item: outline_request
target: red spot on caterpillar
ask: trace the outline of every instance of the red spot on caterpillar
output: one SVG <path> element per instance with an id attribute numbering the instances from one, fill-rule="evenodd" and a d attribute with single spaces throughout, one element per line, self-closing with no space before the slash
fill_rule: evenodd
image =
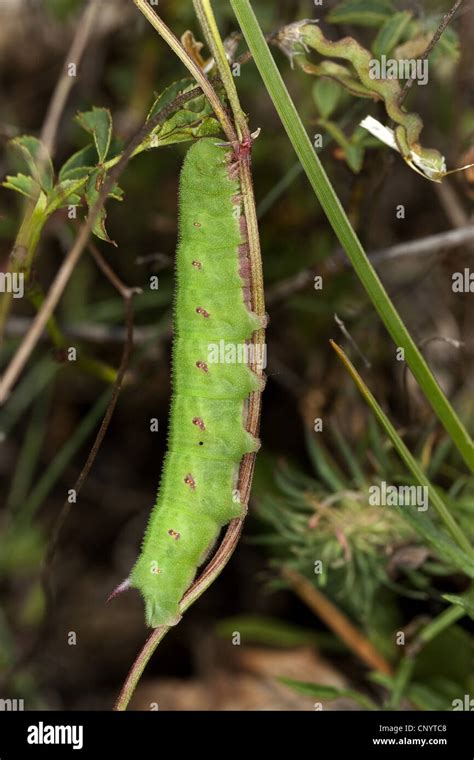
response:
<path id="1" fill-rule="evenodd" d="M 169 529 L 168 531 L 168 535 L 170 535 L 173 539 L 178 540 L 179 540 L 180 536 L 180 533 L 172 529 Z"/>
<path id="2" fill-rule="evenodd" d="M 194 260 L 192 262 L 192 266 L 198 269 L 201 269 L 202 267 L 202 265 L 200 261 Z"/>
<path id="3" fill-rule="evenodd" d="M 197 307 L 196 310 L 196 312 L 206 318 L 209 318 L 210 314 L 204 309 L 201 307 Z"/>
<path id="4" fill-rule="evenodd" d="M 196 483 L 192 475 L 188 474 L 184 479 L 185 484 L 187 485 L 194 491 L 196 487 Z"/>
<path id="5" fill-rule="evenodd" d="M 208 366 L 205 362 L 201 361 L 197 361 L 196 364 L 196 366 L 197 368 L 202 370 L 207 373 L 208 371 Z"/>
<path id="6" fill-rule="evenodd" d="M 194 227 L 199 228 L 202 226 L 201 223 L 197 222 L 195 222 L 193 223 Z"/>
<path id="7" fill-rule="evenodd" d="M 204 430 L 206 429 L 204 421 L 199 417 L 195 417 L 194 419 L 193 417 L 192 423 L 198 427 L 202 430 Z"/>

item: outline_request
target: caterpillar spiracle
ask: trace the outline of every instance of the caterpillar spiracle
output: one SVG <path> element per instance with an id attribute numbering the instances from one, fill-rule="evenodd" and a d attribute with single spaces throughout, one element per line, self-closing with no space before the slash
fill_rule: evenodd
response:
<path id="1" fill-rule="evenodd" d="M 246 346 L 254 333 L 265 325 L 265 319 L 252 312 L 250 300 L 250 268 L 247 229 L 239 183 L 238 160 L 232 150 L 215 143 L 215 139 L 205 138 L 194 143 L 186 155 L 180 178 L 180 206 L 175 289 L 172 362 L 172 393 L 168 442 L 158 494 L 144 537 L 141 552 L 126 584 L 139 590 L 145 602 L 147 624 L 152 627 L 175 624 L 180 620 L 179 603 L 223 527 L 234 518 L 243 516 L 245 509 L 236 493 L 241 460 L 244 455 L 258 450 L 260 443 L 245 427 L 249 396 L 262 391 L 264 380 L 245 362 L 210 361 L 210 347 L 222 345 Z"/>

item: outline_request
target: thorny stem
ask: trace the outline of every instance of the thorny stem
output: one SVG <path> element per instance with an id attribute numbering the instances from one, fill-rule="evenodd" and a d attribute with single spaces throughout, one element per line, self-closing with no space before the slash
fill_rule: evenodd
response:
<path id="1" fill-rule="evenodd" d="M 252 307 L 259 316 L 265 317 L 263 278 L 257 217 L 251 170 L 250 151 L 244 151 L 239 157 L 241 191 L 247 225 L 251 278 Z M 205 24 L 209 44 L 231 103 L 239 136 L 249 137 L 249 130 L 245 116 L 241 108 L 232 75 L 229 68 L 216 22 L 210 4 L 207 0 L 195 0 L 195 6 L 200 18 Z M 238 543 L 242 531 L 244 518 L 238 518 L 230 522 L 219 548 L 199 577 L 188 590 L 181 601 L 180 612 L 184 613 L 204 592 L 220 574 L 228 562 Z M 152 631 L 131 668 L 114 707 L 118 712 L 126 709 L 146 666 L 157 647 L 170 628 L 163 626 Z M 242 505 L 247 507 L 249 499 L 256 455 L 252 453 L 243 457 L 239 472 L 238 489 Z M 259 431 L 261 400 L 261 393 L 257 392 L 250 395 L 246 425 L 247 430 L 257 438 Z M 265 333 L 263 328 L 254 334 L 253 343 L 264 343 Z M 251 369 L 262 377 L 262 368 L 256 365 L 251 365 Z M 227 87 L 231 83 L 232 96 Z"/>
<path id="2" fill-rule="evenodd" d="M 200 92 L 200 88 L 196 88 L 191 91 L 181 94 L 173 101 L 162 108 L 148 121 L 144 125 L 129 143 L 118 162 L 109 174 L 101 189 L 96 202 L 91 209 L 87 219 L 82 226 L 74 244 L 67 255 L 52 284 L 41 309 L 33 321 L 23 340 L 0 381 L 0 405 L 5 402 L 12 388 L 38 341 L 51 315 L 56 307 L 82 253 L 88 242 L 90 234 L 97 218 L 109 194 L 127 165 L 135 150 L 154 129 L 165 122 L 167 118 L 185 103 L 194 98 Z"/>
<path id="3" fill-rule="evenodd" d="M 183 63 L 198 83 L 213 109 L 229 141 L 233 143 L 236 139 L 235 130 L 229 117 L 215 90 L 202 70 L 193 60 L 188 54 L 178 39 L 162 20 L 146 0 L 133 0 L 139 9 L 164 40 Z"/>

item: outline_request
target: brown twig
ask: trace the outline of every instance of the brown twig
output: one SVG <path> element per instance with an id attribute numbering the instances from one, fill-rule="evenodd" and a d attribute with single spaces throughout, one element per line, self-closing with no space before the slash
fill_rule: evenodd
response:
<path id="1" fill-rule="evenodd" d="M 132 298 L 140 289 L 127 287 L 106 262 L 94 244 L 90 244 L 89 248 L 94 259 L 101 270 L 121 296 L 124 303 L 126 334 L 120 365 L 112 390 L 111 397 L 97 435 L 84 465 L 74 485 L 75 497 L 77 498 L 99 452 L 108 428 L 118 400 L 124 377 L 128 367 L 134 341 L 134 326 Z M 43 561 L 39 580 L 43 590 L 46 609 L 42 623 L 32 644 L 24 654 L 3 675 L 1 684 L 6 684 L 14 673 L 26 665 L 38 651 L 47 633 L 51 619 L 49 612 L 53 606 L 54 596 L 50 582 L 52 568 L 62 530 L 71 510 L 71 502 L 66 498 L 52 529 L 52 535 Z"/>
<path id="2" fill-rule="evenodd" d="M 102 324 L 90 322 L 81 322 L 62 325 L 62 334 L 69 339 L 85 341 L 91 344 L 103 345 L 109 343 L 122 343 L 126 338 L 126 330 L 120 326 L 107 326 Z M 10 317 L 5 335 L 15 338 L 22 337 L 30 327 L 32 320 L 25 317 Z M 134 342 L 136 346 L 144 344 L 157 337 L 158 327 L 139 327 L 134 329 Z M 40 337 L 45 340 L 50 340 L 46 332 Z M 162 337 L 169 337 L 170 331 L 165 330 Z"/>
<path id="3" fill-rule="evenodd" d="M 40 135 L 42 149 L 39 159 L 38 169 L 40 173 L 54 152 L 55 140 L 60 120 L 70 92 L 77 78 L 69 76 L 67 70 L 68 64 L 72 62 L 78 67 L 82 58 L 93 25 L 99 13 L 100 5 L 94 0 L 90 0 L 80 20 L 70 48 L 67 54 L 63 65 L 63 69 L 50 100 Z M 34 250 L 27 250 L 18 235 L 10 255 L 9 270 L 15 271 L 24 261 L 28 262 L 25 274 L 28 280 L 33 262 Z M 12 304 L 11 294 L 3 294 L 0 312 L 0 345 L 3 341 L 6 323 Z M 33 218 L 36 202 L 29 199 L 25 206 L 22 224 L 20 230 L 24 228 L 27 220 Z"/>
<path id="4" fill-rule="evenodd" d="M 370 668 L 388 675 L 393 675 L 392 666 L 376 649 L 363 633 L 326 597 L 307 579 L 295 570 L 285 567 L 282 571 L 283 576 L 297 595 L 344 643 Z"/>
<path id="5" fill-rule="evenodd" d="M 218 550 L 201 574 L 186 593 L 180 604 L 180 610 L 182 614 L 193 604 L 216 579 L 232 554 L 239 540 L 243 525 L 243 519 L 234 519 L 229 525 Z M 153 630 L 140 651 L 129 672 L 114 706 L 114 711 L 122 711 L 126 710 L 137 684 L 141 677 L 148 662 L 159 644 L 170 629 L 164 625 Z"/>
<path id="6" fill-rule="evenodd" d="M 463 0 L 457 0 L 449 12 L 445 14 L 430 42 L 418 60 L 423 60 L 428 57 L 438 42 L 443 33 L 456 14 Z M 413 86 L 414 79 L 407 79 L 402 89 L 398 99 L 400 105 L 404 102 L 409 90 Z"/>
<path id="7" fill-rule="evenodd" d="M 63 262 L 51 286 L 42 306 L 0 381 L 0 405 L 4 403 L 42 333 L 50 317 L 57 305 L 68 282 L 88 242 L 90 234 L 98 216 L 104 205 L 109 194 L 127 165 L 135 150 L 151 132 L 184 104 L 201 93 L 201 88 L 197 87 L 191 91 L 182 94 L 161 109 L 147 122 L 143 126 L 127 146 L 117 164 L 112 168 L 99 193 L 97 200 L 80 230 L 75 242 Z"/>
<path id="8" fill-rule="evenodd" d="M 124 304 L 126 332 L 126 336 L 120 365 L 112 391 L 112 395 L 92 448 L 74 486 L 75 496 L 77 497 L 89 473 L 101 446 L 117 403 L 125 374 L 128 367 L 133 345 L 133 313 L 132 300 L 134 294 L 141 292 L 140 288 L 130 288 L 125 285 L 107 263 L 95 245 L 91 243 L 89 249 L 96 263 L 109 281 L 122 297 Z M 67 498 L 63 505 L 54 527 L 51 540 L 45 558 L 41 575 L 45 588 L 49 588 L 48 579 L 61 531 L 71 509 L 71 504 Z"/>
<path id="9" fill-rule="evenodd" d="M 368 256 L 374 265 L 378 265 L 386 261 L 412 256 L 424 257 L 442 253 L 453 248 L 469 243 L 474 242 L 474 225 L 467 225 L 462 227 L 400 243 L 393 246 L 368 252 Z M 267 303 L 272 304 L 280 302 L 309 286 L 320 269 L 322 265 L 319 265 L 305 269 L 283 280 L 271 288 L 267 294 Z M 338 249 L 327 259 L 328 272 L 333 274 L 344 268 L 350 268 L 350 263 L 342 250 Z"/>
<path id="10" fill-rule="evenodd" d="M 80 20 L 70 48 L 64 61 L 62 73 L 57 83 L 47 111 L 41 132 L 40 138 L 47 152 L 51 155 L 54 151 L 56 136 L 60 120 L 66 104 L 69 94 L 77 80 L 75 76 L 70 76 L 68 72 L 68 66 L 73 63 L 78 69 L 95 22 L 99 16 L 100 4 L 93 0 L 89 0 Z"/>

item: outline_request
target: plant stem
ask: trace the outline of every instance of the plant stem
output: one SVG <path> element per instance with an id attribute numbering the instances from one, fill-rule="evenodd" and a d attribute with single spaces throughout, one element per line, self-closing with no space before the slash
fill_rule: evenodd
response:
<path id="1" fill-rule="evenodd" d="M 147 19 L 187 68 L 201 88 L 213 109 L 229 141 L 233 143 L 236 139 L 236 134 L 233 126 L 226 112 L 224 107 L 208 79 L 202 70 L 192 59 L 188 54 L 178 39 L 162 20 L 146 0 L 133 0 L 139 9 Z"/>
<path id="2" fill-rule="evenodd" d="M 211 4 L 210 0 L 193 0 L 194 7 L 204 33 L 207 43 L 214 58 L 232 109 L 239 139 L 242 140 L 248 133 L 247 121 L 241 107 L 236 87 L 234 78 L 231 72 L 223 43 L 218 28 Z"/>
<path id="3" fill-rule="evenodd" d="M 468 555 L 472 555 L 472 548 L 469 540 L 448 509 L 439 495 L 426 476 L 417 462 L 400 437 L 398 433 L 353 365 L 340 346 L 331 340 L 331 345 L 355 382 L 359 390 L 373 411 L 378 420 L 385 430 L 390 438 L 401 458 L 410 470 L 418 483 L 428 491 L 431 503 L 455 541 Z"/>
<path id="4" fill-rule="evenodd" d="M 180 611 L 182 615 L 206 590 L 213 583 L 227 563 L 237 544 L 241 534 L 243 523 L 242 519 L 234 519 L 229 525 L 223 540 L 217 552 L 199 577 L 185 594 L 180 604 Z M 129 672 L 113 709 L 120 711 L 125 711 L 148 662 L 159 644 L 171 628 L 163 626 L 152 632 L 138 655 Z"/>
<path id="5" fill-rule="evenodd" d="M 306 605 L 369 667 L 387 675 L 392 675 L 393 671 L 390 664 L 375 648 L 366 636 L 326 597 L 306 578 L 296 571 L 285 566 L 282 571 L 282 575 L 290 584 L 293 590 Z"/>
<path id="6" fill-rule="evenodd" d="M 131 140 L 121 155 L 119 160 L 110 173 L 102 186 L 95 204 L 90 210 L 87 219 L 80 229 L 74 244 L 65 258 L 51 286 L 40 311 L 35 318 L 18 349 L 0 380 L 0 405 L 6 401 L 12 388 L 38 341 L 51 315 L 56 307 L 82 253 L 87 244 L 95 222 L 110 192 L 115 185 L 136 150 L 147 136 L 158 126 L 162 125 L 168 118 L 190 100 L 197 96 L 193 89 L 176 97 L 173 101 L 162 108 L 150 119 L 143 126 Z"/>
<path id="7" fill-rule="evenodd" d="M 277 111 L 318 199 L 342 246 L 345 250 L 359 278 L 397 347 L 403 347 L 406 361 L 437 416 L 449 434 L 468 467 L 474 471 L 474 448 L 472 440 L 442 390 L 397 312 L 362 247 L 311 143 L 276 65 L 248 0 L 231 0 L 231 3 L 259 71 Z"/>
<path id="8" fill-rule="evenodd" d="M 247 224 L 251 278 L 252 307 L 257 314 L 263 317 L 265 312 L 263 277 L 257 217 L 250 161 L 250 152 L 239 156 L 239 170 L 245 217 Z M 208 31 L 208 42 L 213 53 L 231 104 L 238 128 L 239 135 L 248 136 L 248 128 L 244 113 L 241 108 L 234 82 L 225 56 L 217 51 L 224 49 L 210 3 L 196 0 L 196 8 Z M 216 553 L 199 577 L 186 593 L 180 603 L 181 615 L 195 602 L 214 581 L 226 566 L 238 543 L 243 525 L 243 518 L 232 520 Z M 126 709 L 144 670 L 153 653 L 168 631 L 168 627 L 161 627 L 152 632 L 136 659 L 130 670 L 114 708 L 120 711 Z M 242 459 L 237 487 L 242 505 L 246 507 L 249 499 L 255 460 L 255 454 L 247 454 Z M 246 427 L 251 434 L 258 436 L 260 419 L 261 393 L 252 393 L 249 400 Z M 254 333 L 253 343 L 265 340 L 264 328 Z M 255 371 L 262 376 L 262 367 L 255 365 L 250 366 Z M 227 89 L 229 84 L 234 95 Z"/>
<path id="9" fill-rule="evenodd" d="M 426 626 L 417 637 L 416 641 L 420 644 L 426 644 L 430 642 L 441 633 L 466 615 L 466 613 L 464 609 L 458 605 L 452 605 L 447 608 L 428 624 Z"/>

